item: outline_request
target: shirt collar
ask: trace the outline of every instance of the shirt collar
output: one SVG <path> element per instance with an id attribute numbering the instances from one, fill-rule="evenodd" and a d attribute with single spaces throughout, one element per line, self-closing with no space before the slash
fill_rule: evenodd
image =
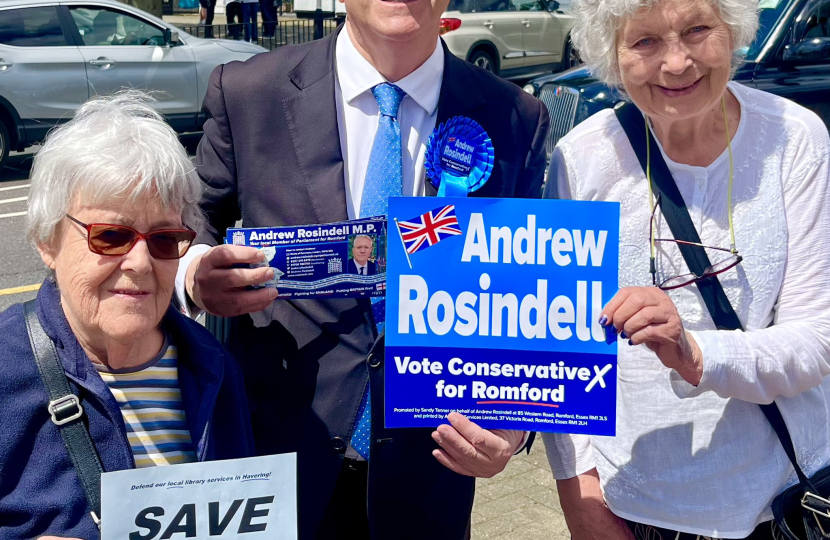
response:
<path id="1" fill-rule="evenodd" d="M 348 25 L 346 25 L 337 38 L 335 55 L 338 80 L 343 97 L 349 103 L 365 92 L 370 92 L 373 87 L 387 81 L 356 49 L 348 34 Z M 424 63 L 409 75 L 394 83 L 431 116 L 434 113 L 438 104 L 444 68 L 444 51 L 438 38 L 434 51 Z"/>

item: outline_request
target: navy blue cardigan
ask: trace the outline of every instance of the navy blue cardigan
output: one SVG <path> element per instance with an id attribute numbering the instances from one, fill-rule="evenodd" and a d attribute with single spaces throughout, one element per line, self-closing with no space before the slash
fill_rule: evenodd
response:
<path id="1" fill-rule="evenodd" d="M 18 304 L 0 314 L 0 539 L 33 538 L 46 534 L 97 540 L 100 533 L 90 517 L 86 498 L 58 429 L 51 421 L 46 408 L 48 397 L 38 373 L 28 339 L 22 306 Z M 234 360 L 204 328 L 171 309 L 164 317 L 162 325 L 178 349 L 179 381 L 188 424 L 199 461 L 253 456 L 253 440 L 241 373 Z M 91 435 L 106 472 L 134 468 L 134 460 L 128 442 L 124 423 L 116 401 L 79 344 L 65 319 L 56 285 L 48 278 L 39 291 L 37 305 L 39 320 L 56 345 L 59 358 L 66 372 L 73 390 L 81 399 Z"/>

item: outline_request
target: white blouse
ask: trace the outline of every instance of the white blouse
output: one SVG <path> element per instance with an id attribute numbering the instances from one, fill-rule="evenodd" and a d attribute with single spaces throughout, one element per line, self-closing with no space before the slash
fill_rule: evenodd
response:
<path id="1" fill-rule="evenodd" d="M 613 513 L 630 520 L 689 533 L 726 538 L 745 538 L 760 522 L 772 519 L 771 500 L 787 485 L 795 482 L 794 472 L 780 444 L 756 403 L 778 403 L 793 438 L 799 462 L 808 475 L 830 464 L 830 378 L 830 298 L 830 142 L 827 128 L 815 114 L 785 99 L 731 82 L 729 88 L 741 105 L 741 120 L 732 144 L 734 155 L 733 209 L 736 244 L 744 262 L 718 277 L 747 332 L 717 330 L 694 284 L 668 293 L 703 353 L 704 371 L 700 385 L 694 388 L 664 366 L 648 348 L 619 341 L 616 437 L 595 437 L 549 434 L 544 437 L 555 476 L 563 480 L 597 467 L 606 501 Z M 545 197 L 621 202 L 619 286 L 649 286 L 649 204 L 646 177 L 613 111 L 606 110 L 581 123 L 558 143 Z M 725 150 L 708 168 L 674 163 L 663 153 L 704 245 L 730 247 L 727 211 L 728 154 Z M 689 271 L 673 243 L 657 243 L 658 281 Z M 673 237 L 658 208 L 656 223 L 659 238 Z M 710 252 L 713 263 L 723 254 Z"/>

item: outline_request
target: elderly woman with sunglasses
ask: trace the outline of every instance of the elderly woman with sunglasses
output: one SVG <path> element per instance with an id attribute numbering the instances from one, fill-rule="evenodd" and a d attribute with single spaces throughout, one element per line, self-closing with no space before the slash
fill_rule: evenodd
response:
<path id="1" fill-rule="evenodd" d="M 74 119 L 53 132 L 36 157 L 32 173 L 28 217 L 29 236 L 52 274 L 42 284 L 34 305 L 15 305 L 0 314 L 0 538 L 36 538 L 42 535 L 96 539 L 100 534 L 81 480 L 57 424 L 67 420 L 87 428 L 104 472 L 135 468 L 249 456 L 254 451 L 241 373 L 233 360 L 205 329 L 170 307 L 178 260 L 187 250 L 203 220 L 199 210 L 200 182 L 176 136 L 140 93 L 131 92 L 90 101 L 79 108 Z M 57 373 L 66 377 L 71 393 L 76 397 L 50 407 L 50 395 L 39 373 L 26 325 L 26 310 L 33 312 L 58 355 Z M 102 520 L 124 518 L 103 515 Z"/>
<path id="2" fill-rule="evenodd" d="M 793 468 L 758 405 L 777 402 L 792 436 L 800 466 L 809 476 L 830 462 L 830 275 L 830 143 L 827 128 L 815 114 L 782 98 L 729 82 L 741 55 L 752 42 L 758 25 L 758 0 L 578 0 L 573 41 L 580 54 L 604 82 L 617 86 L 637 109 L 628 108 L 643 133 L 646 163 L 641 163 L 614 110 L 601 111 L 562 137 L 553 153 L 545 196 L 621 203 L 619 291 L 604 308 L 600 322 L 619 335 L 616 437 L 545 436 L 546 445 L 558 484 L 562 507 L 574 539 L 775 538 L 770 501 L 795 479 Z M 690 272 L 669 227 L 662 203 L 645 175 L 662 156 L 712 265 L 698 277 Z M 701 294 L 717 277 L 744 330 L 718 330 Z M 645 144 L 649 131 L 656 140 Z"/>

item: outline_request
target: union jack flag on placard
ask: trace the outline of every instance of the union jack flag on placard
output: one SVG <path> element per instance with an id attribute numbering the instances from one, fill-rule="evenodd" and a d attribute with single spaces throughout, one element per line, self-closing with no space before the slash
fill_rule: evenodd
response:
<path id="1" fill-rule="evenodd" d="M 412 254 L 431 246 L 448 237 L 463 234 L 458 225 L 454 204 L 429 211 L 408 221 L 398 221 L 397 224 L 408 255 Z"/>

